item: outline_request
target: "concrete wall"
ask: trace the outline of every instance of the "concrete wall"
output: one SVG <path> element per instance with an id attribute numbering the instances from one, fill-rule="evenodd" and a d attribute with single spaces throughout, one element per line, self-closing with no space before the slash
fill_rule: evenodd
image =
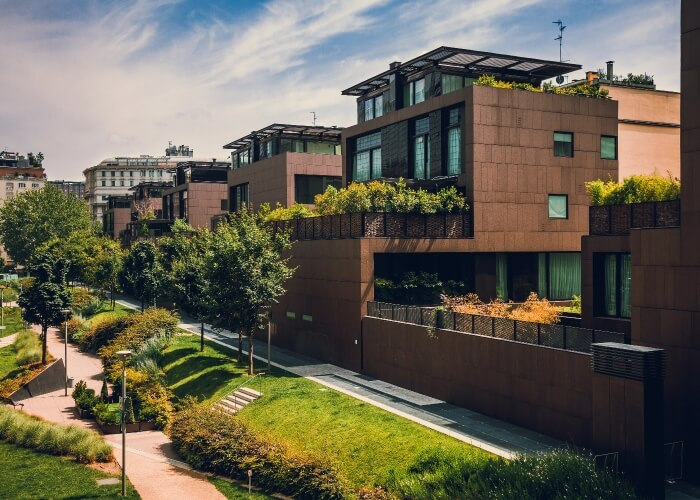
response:
<path id="1" fill-rule="evenodd" d="M 669 174 L 674 177 L 680 177 L 680 130 L 676 128 L 625 123 L 619 123 L 618 151 L 619 165 L 619 180 L 637 174 L 655 174 L 665 176 Z"/>
<path id="2" fill-rule="evenodd" d="M 62 359 L 59 359 L 48 365 L 46 369 L 10 396 L 13 401 L 19 401 L 33 397 L 49 393 L 60 389 L 64 389 L 65 385 L 65 369 Z"/>
<path id="3" fill-rule="evenodd" d="M 369 375 L 424 394 L 439 398 L 454 404 L 584 446 L 591 445 L 591 413 L 592 373 L 590 355 L 535 346 L 487 337 L 444 330 L 435 330 L 436 339 L 428 336 L 425 327 L 369 317 L 364 317 L 363 322 L 364 371 Z"/>
<path id="4" fill-rule="evenodd" d="M 285 152 L 243 167 L 230 170 L 228 176 L 228 185 L 233 186 L 249 182 L 249 200 L 257 210 L 261 203 L 268 203 L 274 208 L 277 203 L 290 207 L 295 202 L 295 189 L 294 176 L 298 175 L 341 176 L 342 156 L 336 155 Z"/>

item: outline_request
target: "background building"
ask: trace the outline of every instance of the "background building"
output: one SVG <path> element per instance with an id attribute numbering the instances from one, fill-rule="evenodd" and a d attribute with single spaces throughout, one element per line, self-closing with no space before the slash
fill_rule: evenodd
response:
<path id="1" fill-rule="evenodd" d="M 129 189 L 143 182 L 159 182 L 168 179 L 167 170 L 175 167 L 178 162 L 185 161 L 192 157 L 193 150 L 186 146 L 175 147 L 170 146 L 166 151 L 179 153 L 186 156 L 174 156 L 168 155 L 157 157 L 146 155 L 142 155 L 135 157 L 116 157 L 106 159 L 94 166 L 84 170 L 85 182 L 85 192 L 84 196 L 94 217 L 100 220 L 107 207 L 107 199 L 111 196 L 124 196 L 129 194 Z"/>
<path id="2" fill-rule="evenodd" d="M 22 192 L 42 188 L 46 181 L 44 169 L 40 162 L 34 161 L 32 162 L 23 155 L 15 152 L 3 151 L 0 154 L 0 205 L 6 200 L 12 198 Z"/>
<path id="3" fill-rule="evenodd" d="M 85 194 L 85 182 L 81 181 L 72 181 L 56 180 L 54 181 L 48 181 L 66 194 L 71 194 L 75 196 L 80 199 L 83 199 Z"/>

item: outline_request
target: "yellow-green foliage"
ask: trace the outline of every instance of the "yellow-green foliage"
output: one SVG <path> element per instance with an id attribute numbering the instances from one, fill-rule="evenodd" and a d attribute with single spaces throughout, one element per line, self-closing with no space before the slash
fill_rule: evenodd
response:
<path id="1" fill-rule="evenodd" d="M 665 176 L 655 175 L 635 175 L 625 178 L 621 184 L 611 180 L 606 181 L 598 180 L 587 182 L 586 187 L 592 206 L 609 205 L 672 200 L 680 198 L 680 180 L 669 175 Z"/>
<path id="2" fill-rule="evenodd" d="M 305 205 L 297 203 L 293 204 L 291 207 L 287 208 L 278 203 L 277 204 L 275 210 L 270 210 L 266 215 L 266 220 L 273 221 L 296 219 L 310 217 L 314 215 L 312 211 Z"/>
<path id="3" fill-rule="evenodd" d="M 36 417 L 0 405 L 0 439 L 17 445 L 44 453 L 62 456 L 71 456 L 83 463 L 100 462 L 109 462 L 112 458 L 112 450 L 96 432 L 75 426 L 66 427 L 48 422 Z"/>
<path id="4" fill-rule="evenodd" d="M 546 298 L 538 299 L 536 292 L 531 292 L 527 298 L 526 302 L 511 311 L 509 318 L 515 320 L 539 323 L 549 324 L 560 323 L 558 311 Z"/>
<path id="5" fill-rule="evenodd" d="M 476 294 L 472 293 L 462 296 L 441 296 L 443 306 L 449 310 L 460 313 L 499 317 L 515 320 L 549 324 L 560 323 L 559 314 L 556 308 L 546 298 L 538 299 L 536 292 L 531 292 L 525 302 L 517 306 L 510 302 L 506 303 L 498 299 L 486 303 L 482 302 Z"/>
<path id="6" fill-rule="evenodd" d="M 40 361 L 42 354 L 42 349 L 40 341 L 37 334 L 32 331 L 27 330 L 18 333 L 14 343 L 14 347 L 16 352 L 16 359 L 19 366 L 25 366 Z"/>
<path id="7" fill-rule="evenodd" d="M 509 82 L 496 79 L 493 75 L 483 74 L 473 83 L 476 85 L 498 88 L 524 90 L 534 92 L 540 92 L 552 93 L 560 95 L 582 95 L 599 98 L 607 98 L 608 94 L 608 90 L 597 85 L 593 85 L 586 83 L 573 86 L 559 87 L 545 82 L 542 87 L 536 87 L 529 83 Z"/>

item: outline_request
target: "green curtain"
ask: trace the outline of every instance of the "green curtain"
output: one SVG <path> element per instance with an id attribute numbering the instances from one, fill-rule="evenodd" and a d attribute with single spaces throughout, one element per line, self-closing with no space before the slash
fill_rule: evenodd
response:
<path id="1" fill-rule="evenodd" d="M 604 258 L 604 267 L 605 281 L 604 296 L 605 312 L 607 316 L 617 316 L 617 306 L 616 297 L 617 291 L 616 274 L 616 263 L 617 259 L 615 254 L 606 254 Z"/>
<path id="2" fill-rule="evenodd" d="M 498 253 L 496 256 L 497 260 L 496 265 L 496 297 L 505 301 L 508 299 L 508 294 L 507 277 L 508 273 L 507 254 L 503 253 Z"/>
<path id="3" fill-rule="evenodd" d="M 620 262 L 620 310 L 620 317 L 631 318 L 631 258 L 630 254 L 622 254 Z"/>
<path id="4" fill-rule="evenodd" d="M 547 277 L 546 258 L 546 253 L 538 253 L 538 294 L 540 298 L 544 298 L 548 297 Z"/>
<path id="5" fill-rule="evenodd" d="M 549 258 L 549 299 L 554 300 L 565 300 L 569 299 L 574 295 L 581 295 L 581 257 L 580 253 L 550 253 Z"/>

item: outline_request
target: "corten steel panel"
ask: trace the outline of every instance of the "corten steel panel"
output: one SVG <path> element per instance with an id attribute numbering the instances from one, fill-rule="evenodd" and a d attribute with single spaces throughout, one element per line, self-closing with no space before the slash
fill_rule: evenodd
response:
<path id="1" fill-rule="evenodd" d="M 363 320 L 364 366 L 367 374 L 416 391 L 446 400 L 455 404 L 585 446 L 590 446 L 592 373 L 590 369 L 590 356 L 445 330 L 436 330 L 437 339 L 428 336 L 424 327 L 374 318 L 366 316 Z"/>
<path id="2" fill-rule="evenodd" d="M 221 209 L 221 200 L 228 198 L 228 186 L 224 183 L 187 183 L 187 218 L 190 225 L 195 228 L 210 228 L 212 216 L 223 212 Z"/>

